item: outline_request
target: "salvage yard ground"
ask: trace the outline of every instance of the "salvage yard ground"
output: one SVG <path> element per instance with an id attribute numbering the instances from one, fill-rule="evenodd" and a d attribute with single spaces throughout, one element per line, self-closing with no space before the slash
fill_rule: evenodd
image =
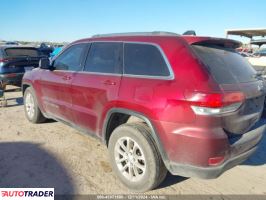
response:
<path id="1" fill-rule="evenodd" d="M 10 91 L 6 93 L 9 107 L 4 108 L 0 108 L 0 188 L 5 187 L 54 187 L 57 194 L 122 194 L 131 193 L 124 187 L 123 187 L 112 171 L 109 162 L 108 152 L 105 146 L 96 139 L 79 134 L 79 132 L 59 122 L 51 122 L 35 125 L 28 122 L 24 116 L 22 94 L 18 91 Z M 266 135 L 263 140 L 257 152 L 245 163 L 230 170 L 217 179 L 211 180 L 202 180 L 194 178 L 188 178 L 176 177 L 168 174 L 167 178 L 159 188 L 149 192 L 147 194 L 215 194 L 221 195 L 240 194 L 262 194 L 266 195 Z"/>

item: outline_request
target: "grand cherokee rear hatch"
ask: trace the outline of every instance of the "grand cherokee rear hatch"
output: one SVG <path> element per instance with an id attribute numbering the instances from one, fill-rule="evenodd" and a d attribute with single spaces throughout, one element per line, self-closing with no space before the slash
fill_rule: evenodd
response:
<path id="1" fill-rule="evenodd" d="M 249 63 L 233 49 L 240 44 L 232 40 L 218 39 L 208 39 L 191 43 L 191 46 L 198 58 L 206 68 L 219 85 L 224 94 L 224 99 L 227 104 L 224 111 L 221 115 L 222 125 L 225 131 L 230 134 L 242 134 L 248 131 L 260 118 L 263 110 L 265 94 L 264 83 Z"/>
<path id="2" fill-rule="evenodd" d="M 31 47 L 7 47 L 3 49 L 3 56 L 2 61 L 4 64 L 0 72 L 3 73 L 22 73 L 28 70 L 33 68 L 38 67 L 39 59 L 40 61 L 41 56 L 38 50 L 38 49 Z"/>

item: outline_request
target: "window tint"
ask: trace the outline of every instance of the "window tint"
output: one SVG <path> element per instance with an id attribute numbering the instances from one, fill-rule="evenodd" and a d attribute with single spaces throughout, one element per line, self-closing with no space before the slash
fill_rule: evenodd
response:
<path id="1" fill-rule="evenodd" d="M 141 44 L 127 43 L 124 47 L 124 73 L 127 74 L 139 75 L 156 76 L 169 76 L 170 74 L 168 68 L 162 55 L 158 48 L 156 46 L 147 44 Z"/>
<path id="2" fill-rule="evenodd" d="M 208 68 L 208 69 L 212 75 L 219 84 L 230 84 L 240 82 L 248 82 L 254 80 L 256 72 L 248 62 L 239 54 L 235 50 L 227 48 L 216 46 L 209 46 L 193 45 L 193 49 L 195 50 L 199 57 Z"/>
<path id="3" fill-rule="evenodd" d="M 38 57 L 39 55 L 39 53 L 37 49 L 29 48 L 9 48 L 5 50 L 5 51 L 8 57 L 9 56 L 25 56 Z"/>
<path id="4" fill-rule="evenodd" d="M 81 70 L 82 64 L 83 59 L 87 44 L 78 44 L 70 47 L 61 54 L 54 62 L 54 66 L 56 70 L 63 70 L 76 71 Z"/>
<path id="5" fill-rule="evenodd" d="M 91 72 L 112 73 L 121 73 L 121 64 L 120 59 L 122 43 L 104 42 L 95 42 L 97 43 L 93 43 L 90 49 L 87 60 L 85 66 L 85 71 Z"/>

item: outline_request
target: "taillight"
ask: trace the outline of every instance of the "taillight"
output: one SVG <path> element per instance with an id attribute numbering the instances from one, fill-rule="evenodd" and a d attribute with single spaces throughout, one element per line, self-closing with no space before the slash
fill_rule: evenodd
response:
<path id="1" fill-rule="evenodd" d="M 13 73 L 9 74 L 6 74 L 5 77 L 8 78 L 12 78 L 17 76 L 17 74 Z"/>
<path id="2" fill-rule="evenodd" d="M 0 62 L 8 62 L 10 60 L 8 59 L 0 59 Z"/>
<path id="3" fill-rule="evenodd" d="M 245 99 L 245 95 L 241 92 L 237 92 L 215 93 L 211 93 L 191 92 L 185 94 L 186 99 L 191 103 L 191 107 L 196 114 L 203 115 L 214 115 L 227 113 L 236 111 L 242 104 Z"/>
<path id="4" fill-rule="evenodd" d="M 3 66 L 5 64 L 3 63 L 10 61 L 7 59 L 0 59 L 0 66 Z"/>

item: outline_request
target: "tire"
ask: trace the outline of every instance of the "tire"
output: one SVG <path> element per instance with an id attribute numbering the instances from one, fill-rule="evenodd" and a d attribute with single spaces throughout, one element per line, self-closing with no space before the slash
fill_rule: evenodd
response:
<path id="1" fill-rule="evenodd" d="M 23 98 L 24 102 L 24 111 L 27 119 L 31 122 L 35 124 L 40 123 L 42 123 L 46 121 L 46 119 L 41 112 L 38 105 L 34 91 L 31 87 L 29 87 L 25 90 Z"/>
<path id="2" fill-rule="evenodd" d="M 121 125 L 115 129 L 111 135 L 108 146 L 111 162 L 112 167 L 116 174 L 123 184 L 133 191 L 138 192 L 144 192 L 158 187 L 161 182 L 166 178 L 167 171 L 161 158 L 160 154 L 152 137 L 150 128 L 146 124 L 142 123 L 131 123 Z M 134 145 L 135 149 L 136 150 L 132 151 Z M 130 146 L 131 154 L 128 149 Z"/>

